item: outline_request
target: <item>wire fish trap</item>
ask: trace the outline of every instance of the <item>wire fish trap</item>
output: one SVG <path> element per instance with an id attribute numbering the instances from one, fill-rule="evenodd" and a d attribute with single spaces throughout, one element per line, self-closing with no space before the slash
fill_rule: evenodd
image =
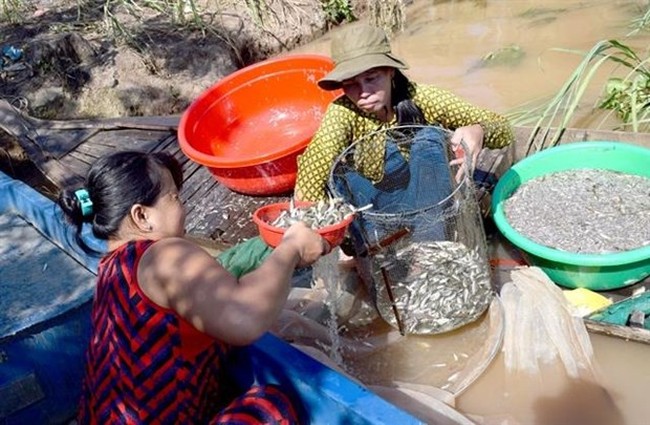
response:
<path id="1" fill-rule="evenodd" d="M 449 162 L 454 158 L 449 131 L 433 126 L 402 126 L 375 132 L 351 144 L 336 160 L 331 173 L 329 186 L 332 193 L 355 207 L 372 204 L 372 208 L 359 213 L 349 229 L 356 248 L 359 274 L 368 287 L 380 316 L 404 334 L 434 334 L 452 330 L 474 321 L 487 309 L 493 296 L 487 259 L 487 249 L 480 211 L 471 179 L 472 169 L 469 156 L 465 156 L 463 164 L 451 166 Z"/>
<path id="2" fill-rule="evenodd" d="M 390 250 L 375 255 L 375 261 L 382 263 L 374 280 L 379 281 L 386 278 L 391 286 L 392 296 L 386 295 L 387 285 L 376 285 L 377 307 L 386 321 L 396 328 L 402 327 L 405 334 L 426 334 L 446 332 L 478 319 L 488 306 L 492 298 L 492 291 L 489 271 L 484 260 L 476 250 L 471 250 L 462 243 L 446 241 L 435 241 L 431 242 L 417 242 L 397 251 Z M 392 302 L 399 313 L 393 314 Z M 399 317 L 401 324 L 396 323 Z"/>

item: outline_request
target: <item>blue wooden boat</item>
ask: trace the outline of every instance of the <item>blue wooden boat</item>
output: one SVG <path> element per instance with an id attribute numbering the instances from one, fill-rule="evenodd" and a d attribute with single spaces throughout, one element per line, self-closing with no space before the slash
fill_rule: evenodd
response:
<path id="1" fill-rule="evenodd" d="M 46 424 L 63 423 L 73 416 L 79 396 L 83 354 L 88 338 L 90 328 L 89 317 L 97 259 L 86 255 L 80 250 L 74 250 L 72 229 L 57 224 L 55 204 L 43 197 L 27 186 L 0 173 L 0 265 L 0 410 L 0 422 L 8 424 Z"/>
<path id="2" fill-rule="evenodd" d="M 0 236 L 2 240 L 0 251 L 0 315 L 0 424 L 67 424 L 74 417 L 79 397 L 84 352 L 89 338 L 91 305 L 98 258 L 84 252 L 75 241 L 73 228 L 65 224 L 55 204 L 25 184 L 0 173 Z M 310 422 L 316 424 L 419 424 L 423 422 L 379 397 L 364 387 L 310 357 L 268 333 L 252 346 L 241 349 L 234 375 L 237 382 L 243 386 L 252 383 L 276 383 L 288 388 L 301 403 Z M 444 423 L 457 423 L 447 419 Z"/>
<path id="3" fill-rule="evenodd" d="M 185 179 L 181 196 L 188 212 L 187 231 L 196 239 L 228 247 L 258 234 L 257 228 L 248 217 L 262 204 L 289 200 L 287 197 L 249 197 L 227 190 L 214 181 L 207 169 L 183 158 L 176 139 L 178 117 L 140 117 L 62 122 L 39 120 L 22 114 L 0 99 L 0 128 L 16 138 L 44 179 L 59 188 L 82 181 L 89 167 L 99 156 L 128 148 L 146 151 L 167 151 L 182 160 Z M 0 424 L 57 424 L 75 415 L 84 349 L 87 339 L 88 319 L 92 290 L 81 277 L 79 283 L 70 283 L 76 298 L 70 299 L 43 289 L 48 302 L 32 310 L 35 314 L 15 318 L 10 314 L 6 315 L 8 327 L 0 331 Z M 265 335 L 261 340 L 242 351 L 235 375 L 242 386 L 254 381 L 279 383 L 293 389 L 294 395 L 305 406 L 310 422 L 320 424 L 410 424 L 423 422 L 271 335 Z M 42 235 L 41 247 L 53 245 L 70 263 L 64 273 L 50 264 L 45 270 L 43 262 L 23 266 L 23 270 L 40 271 L 50 280 L 57 276 L 83 270 L 94 276 L 97 260 L 80 251 L 69 229 L 64 226 L 52 202 L 27 186 L 0 173 L 0 209 L 3 219 L 10 211 Z M 488 191 L 511 164 L 526 156 L 525 143 L 531 133 L 531 128 L 519 127 L 515 129 L 517 142 L 513 147 L 495 151 L 484 150 L 477 166 L 485 176 L 485 187 L 479 187 L 481 203 L 489 206 Z M 595 140 L 626 141 L 650 148 L 650 138 L 647 134 L 573 129 L 563 131 L 562 143 Z M 650 330 L 621 325 L 589 317 L 584 319 L 589 331 L 650 344 Z M 8 293 L 4 288 L 7 264 L 17 263 L 18 258 L 8 258 L 6 246 L 21 239 L 14 237 L 0 242 L 0 300 Z M 459 413 L 448 407 L 440 406 L 440 424 L 469 423 Z M 650 279 L 631 287 L 606 293 L 618 300 L 628 298 L 642 286 L 650 291 Z M 43 282 L 43 278 L 33 277 L 32 281 Z M 32 305 L 12 311 L 27 310 Z M 1 315 L 6 305 L 0 304 Z"/>

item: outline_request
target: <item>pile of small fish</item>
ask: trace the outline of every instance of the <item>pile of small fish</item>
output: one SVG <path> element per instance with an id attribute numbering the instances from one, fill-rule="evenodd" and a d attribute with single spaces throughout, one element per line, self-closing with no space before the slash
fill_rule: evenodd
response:
<path id="1" fill-rule="evenodd" d="M 395 252 L 387 251 L 374 257 L 375 265 L 386 268 L 393 297 L 405 334 L 432 334 L 446 332 L 475 321 L 488 307 L 492 299 L 493 292 L 491 286 L 489 269 L 486 261 L 477 250 L 468 249 L 463 243 L 448 241 L 429 241 L 414 243 L 405 248 Z M 377 273 L 374 280 L 377 292 L 377 306 L 383 318 L 397 328 L 397 321 L 387 292 L 382 273 Z"/>
<path id="2" fill-rule="evenodd" d="M 361 208 L 357 208 L 345 202 L 340 198 L 331 198 L 325 202 L 323 200 L 308 206 L 296 206 L 292 199 L 289 209 L 282 211 L 278 217 L 270 224 L 275 227 L 282 228 L 287 228 L 299 221 L 304 222 L 313 229 L 317 229 L 337 224 L 358 212 L 371 208 L 371 204 Z"/>
<path id="3" fill-rule="evenodd" d="M 626 251 L 650 245 L 650 178 L 602 169 L 585 169 L 558 172 L 535 178 L 523 183 L 504 204 L 504 212 L 510 225 L 516 230 L 537 243 L 568 252 L 578 253 L 601 254 Z"/>

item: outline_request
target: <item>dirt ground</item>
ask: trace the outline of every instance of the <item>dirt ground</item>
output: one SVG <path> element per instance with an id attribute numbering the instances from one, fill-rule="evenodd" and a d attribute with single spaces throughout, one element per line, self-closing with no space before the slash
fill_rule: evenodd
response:
<path id="1" fill-rule="evenodd" d="M 17 3 L 9 15 L 7 6 L 0 7 L 0 46 L 2 57 L 0 64 L 0 98 L 34 117 L 62 120 L 77 118 L 166 115 L 180 114 L 197 95 L 220 79 L 238 69 L 309 41 L 324 34 L 333 24 L 324 11 L 322 0 L 267 0 L 263 2 L 228 0 L 185 2 L 202 6 L 200 11 L 185 10 L 175 12 L 133 8 L 138 3 L 131 0 L 120 2 L 133 7 L 119 7 L 107 13 L 103 8 L 107 0 L 29 0 Z M 28 179 L 34 171 L 15 142 L 5 134 L 0 134 L 0 169 L 16 178 Z M 364 9 L 363 0 L 353 3 L 355 17 L 363 16 Z"/>
<path id="2" fill-rule="evenodd" d="M 197 15 L 186 10 L 181 17 L 146 9 L 132 11 L 124 7 L 115 9 L 108 19 L 102 7 L 106 0 L 37 0 L 28 1 L 19 23 L 11 24 L 4 22 L 0 30 L 1 48 L 18 48 L 23 56 L 13 61 L 5 54 L 5 64 L 0 70 L 0 96 L 34 116 L 50 119 L 176 114 L 181 112 L 199 93 L 221 78 L 240 68 L 310 40 L 324 33 L 328 26 L 320 0 L 266 0 L 273 9 L 259 11 L 259 16 L 242 1 L 213 1 L 200 15 L 204 23 L 194 23 Z"/>

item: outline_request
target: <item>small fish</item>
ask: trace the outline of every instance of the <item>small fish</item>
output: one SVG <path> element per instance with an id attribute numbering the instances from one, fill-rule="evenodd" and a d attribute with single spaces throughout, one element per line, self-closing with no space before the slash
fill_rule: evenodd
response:
<path id="1" fill-rule="evenodd" d="M 477 250 L 470 250 L 463 243 L 447 241 L 415 242 L 400 251 L 383 251 L 381 262 L 394 265 L 388 269 L 395 302 L 406 333 L 415 334 L 437 333 L 456 328 L 474 320 L 487 309 L 493 295 L 487 263 Z M 395 327 L 396 323 L 382 277 L 379 272 L 375 277 L 375 285 L 377 292 L 377 306 L 382 315 Z"/>
<path id="2" fill-rule="evenodd" d="M 282 211 L 278 217 L 270 223 L 273 227 L 286 228 L 299 221 L 305 222 L 312 230 L 334 225 L 344 220 L 362 209 L 358 209 L 338 198 L 331 198 L 327 201 L 320 201 L 312 205 L 299 207 L 294 204 L 292 199 L 288 210 Z"/>
<path id="3" fill-rule="evenodd" d="M 627 251 L 647 245 L 650 241 L 650 228 L 647 224 L 650 220 L 650 178 L 603 169 L 582 169 L 556 172 L 526 181 L 504 202 L 504 213 L 509 224 L 520 233 L 535 242 L 556 249 L 573 253 L 602 254 Z M 562 211 L 561 218 L 556 212 Z"/>

